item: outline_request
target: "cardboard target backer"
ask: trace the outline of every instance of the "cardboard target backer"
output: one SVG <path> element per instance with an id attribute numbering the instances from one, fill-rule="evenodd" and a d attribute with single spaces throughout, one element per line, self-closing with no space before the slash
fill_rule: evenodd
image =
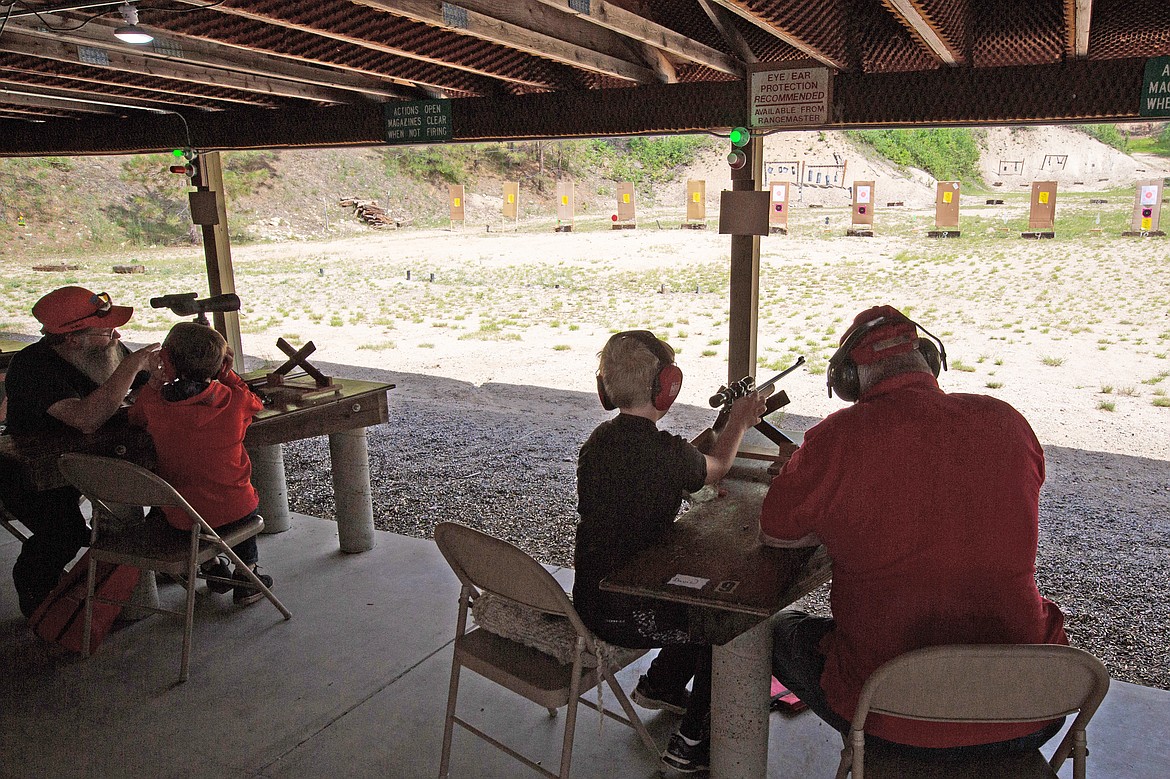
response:
<path id="1" fill-rule="evenodd" d="M 854 181 L 853 189 L 852 224 L 857 225 L 872 225 L 875 199 L 875 181 Z"/>
<path id="2" fill-rule="evenodd" d="M 519 182 L 504 182 L 502 187 L 503 191 L 503 195 L 502 216 L 506 219 L 518 219 Z"/>
<path id="3" fill-rule="evenodd" d="M 628 222 L 635 220 L 635 200 L 634 185 L 630 182 L 622 182 L 617 185 L 617 216 L 619 222 Z"/>
<path id="4" fill-rule="evenodd" d="M 558 181 L 556 189 L 556 212 L 558 222 L 571 225 L 573 223 L 575 206 L 574 195 L 574 186 L 573 182 L 567 181 Z"/>
<path id="5" fill-rule="evenodd" d="M 453 222 L 465 222 L 464 188 L 464 185 L 452 184 L 449 187 L 449 197 L 450 219 Z"/>
<path id="6" fill-rule="evenodd" d="M 789 210 L 790 181 L 771 181 L 768 186 L 770 195 L 769 206 L 769 226 L 786 228 Z"/>
<path id="7" fill-rule="evenodd" d="M 686 220 L 691 221 L 705 221 L 706 217 L 705 208 L 705 180 L 687 180 Z"/>
<path id="8" fill-rule="evenodd" d="M 1029 230 L 1050 231 L 1054 230 L 1057 181 L 1043 181 L 1041 182 L 1033 182 L 1031 192 L 1031 202 L 1029 218 Z"/>
<path id="9" fill-rule="evenodd" d="M 939 228 L 959 228 L 959 220 L 960 182 L 955 181 L 937 182 L 935 209 L 935 225 Z"/>
<path id="10" fill-rule="evenodd" d="M 1153 232 L 1159 230 L 1160 208 L 1162 200 L 1163 181 L 1159 179 L 1138 182 L 1133 213 L 1131 221 L 1131 229 L 1135 232 Z"/>

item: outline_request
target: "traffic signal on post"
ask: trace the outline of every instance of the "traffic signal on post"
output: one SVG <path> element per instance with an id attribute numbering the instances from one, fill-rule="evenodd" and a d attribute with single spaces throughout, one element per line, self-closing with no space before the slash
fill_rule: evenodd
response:
<path id="1" fill-rule="evenodd" d="M 172 151 L 172 155 L 177 159 L 178 163 L 170 165 L 168 169 L 170 173 L 187 175 L 191 180 L 193 185 L 199 173 L 198 159 L 197 153 L 193 151 L 187 152 L 181 149 L 176 149 Z"/>
<path id="2" fill-rule="evenodd" d="M 730 131 L 729 138 L 732 144 L 732 148 L 727 157 L 728 166 L 733 170 L 741 170 L 747 163 L 747 153 L 741 148 L 745 146 L 751 141 L 751 135 L 749 130 L 744 127 L 735 127 Z"/>

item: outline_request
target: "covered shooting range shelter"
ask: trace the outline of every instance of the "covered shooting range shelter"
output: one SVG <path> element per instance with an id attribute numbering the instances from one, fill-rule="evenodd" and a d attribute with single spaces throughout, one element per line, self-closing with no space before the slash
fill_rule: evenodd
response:
<path id="1" fill-rule="evenodd" d="M 115 154 L 186 150 L 195 160 L 193 219 L 202 224 L 211 293 L 234 291 L 218 150 L 398 143 L 429 143 L 702 132 L 752 126 L 746 165 L 732 175 L 734 190 L 757 189 L 762 182 L 762 133 L 772 130 L 1117 121 L 1170 116 L 1170 60 L 1157 60 L 1170 53 L 1170 4 L 1145 0 L 471 0 L 447 3 L 417 0 L 142 0 L 133 4 L 139 27 L 154 39 L 137 45 L 114 36 L 132 23 L 120 0 L 23 0 L 0 8 L 0 156 Z M 755 372 L 759 236 L 732 236 L 728 378 Z M 215 315 L 238 348 L 238 324 L 231 313 Z M 774 96 L 795 89 L 795 100 Z"/>

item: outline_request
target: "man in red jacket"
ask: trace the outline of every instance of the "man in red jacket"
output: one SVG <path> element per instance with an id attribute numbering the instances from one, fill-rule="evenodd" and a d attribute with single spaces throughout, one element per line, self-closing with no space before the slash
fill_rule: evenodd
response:
<path id="1" fill-rule="evenodd" d="M 761 542 L 781 548 L 825 544 L 832 561 L 831 619 L 787 610 L 777 619 L 773 665 L 775 676 L 837 730 L 847 732 L 863 682 L 884 662 L 923 646 L 959 643 L 1067 643 L 1060 609 L 1040 595 L 1034 577 L 1038 535 L 1039 494 L 1045 471 L 1043 450 L 1026 420 L 1011 406 L 990 396 L 942 392 L 936 380 L 946 352 L 918 334 L 918 326 L 891 306 L 879 306 L 858 314 L 828 366 L 829 390 L 856 404 L 828 416 L 807 432 L 802 445 L 771 484 L 760 518 Z M 931 756 L 1036 748 L 1058 731 L 1060 722 L 993 724 L 935 723 L 873 715 L 866 730 L 880 740 Z"/>
<path id="2" fill-rule="evenodd" d="M 141 391 L 130 411 L 130 422 L 147 428 L 158 456 L 157 473 L 169 482 L 211 526 L 227 533 L 234 523 L 249 521 L 258 508 L 259 497 L 251 483 L 251 463 L 243 443 L 248 425 L 264 405 L 232 369 L 233 357 L 223 337 L 214 329 L 191 321 L 174 325 L 163 343 L 161 367 Z M 242 571 L 230 571 L 225 555 L 203 569 L 210 574 L 240 582 L 234 588 L 234 601 L 243 606 L 263 597 Z M 245 564 L 255 571 L 259 553 L 254 535 L 232 548 Z M 166 520 L 177 529 L 190 530 L 193 521 L 181 508 L 166 508 Z M 234 587 L 213 581 L 208 586 L 215 592 L 225 593 Z M 270 575 L 256 574 L 268 588 L 273 583 Z"/>

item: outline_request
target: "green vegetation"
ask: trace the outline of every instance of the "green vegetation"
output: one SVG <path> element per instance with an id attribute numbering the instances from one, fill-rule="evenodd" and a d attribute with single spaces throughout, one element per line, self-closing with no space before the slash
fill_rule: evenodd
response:
<path id="1" fill-rule="evenodd" d="M 846 131 L 846 135 L 854 140 L 872 147 L 875 151 L 898 165 L 916 167 L 926 171 L 939 180 L 956 180 L 973 183 L 982 183 L 979 169 L 980 145 L 977 131 L 969 129 L 916 129 L 910 130 L 892 129 L 880 130 Z"/>
<path id="2" fill-rule="evenodd" d="M 1130 137 L 1128 130 L 1123 131 L 1113 124 L 1086 124 L 1076 126 L 1081 131 L 1095 138 L 1102 143 L 1124 152 L 1128 152 Z"/>

